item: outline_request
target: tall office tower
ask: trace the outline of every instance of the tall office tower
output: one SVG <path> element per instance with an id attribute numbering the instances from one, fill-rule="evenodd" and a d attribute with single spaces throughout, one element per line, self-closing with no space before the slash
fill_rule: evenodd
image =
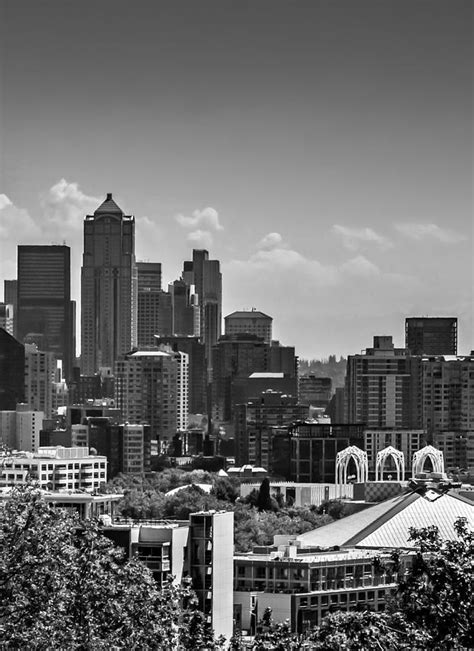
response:
<path id="1" fill-rule="evenodd" d="M 405 324 L 405 345 L 410 351 L 411 355 L 457 355 L 457 317 L 411 317 L 406 319 Z"/>
<path id="2" fill-rule="evenodd" d="M 81 305 L 82 351 L 81 360 L 82 374 L 91 376 L 101 368 L 113 368 L 119 356 L 129 351 L 137 344 L 137 270 L 135 260 L 135 220 L 133 216 L 126 216 L 114 201 L 111 194 L 107 194 L 107 198 L 92 215 L 86 216 L 84 222 L 84 248 L 82 272 Z"/>
<path id="3" fill-rule="evenodd" d="M 0 327 L 0 411 L 9 410 L 15 410 L 17 404 L 24 401 L 25 352 L 24 345 L 18 341 L 4 329 Z"/>
<path id="4" fill-rule="evenodd" d="M 155 342 L 155 334 L 172 334 L 172 312 L 171 297 L 161 289 L 161 263 L 143 262 L 137 262 L 138 280 L 138 305 L 137 328 L 137 347 L 141 348 L 153 346 Z"/>
<path id="5" fill-rule="evenodd" d="M 373 348 L 367 348 L 365 353 L 348 356 L 346 376 L 345 393 L 347 402 L 346 423 L 361 423 L 372 429 L 384 427 L 420 429 L 422 420 L 421 407 L 421 358 L 410 355 L 408 350 L 395 348 L 391 337 L 375 335 Z"/>
<path id="6" fill-rule="evenodd" d="M 188 285 L 182 280 L 175 280 L 168 288 L 172 304 L 172 334 L 180 336 L 186 335 L 191 336 L 200 336 L 200 314 L 198 298 L 194 285 Z"/>
<path id="7" fill-rule="evenodd" d="M 14 312 L 13 305 L 5 303 L 0 303 L 0 327 L 6 330 L 10 335 L 14 336 L 14 317 L 13 319 Z"/>
<path id="8" fill-rule="evenodd" d="M 189 285 L 193 285 L 198 296 L 200 311 L 200 336 L 205 348 L 208 371 L 210 376 L 212 365 L 212 348 L 216 343 L 221 334 L 222 320 L 222 276 L 220 270 L 220 264 L 218 260 L 209 260 L 209 254 L 207 250 L 201 250 L 193 249 L 193 260 L 184 262 L 182 279 Z"/>
<path id="9" fill-rule="evenodd" d="M 270 465 L 272 436 L 275 427 L 280 427 L 290 425 L 298 421 L 303 421 L 307 419 L 309 410 L 307 405 L 299 404 L 296 396 L 286 395 L 277 391 L 267 390 L 243 404 L 236 404 L 234 412 L 234 431 L 236 451 L 236 465 L 250 464 L 263 467 L 268 470 Z"/>
<path id="10" fill-rule="evenodd" d="M 17 282 L 16 278 L 11 280 L 4 280 L 4 303 L 8 304 L 13 306 L 13 330 L 12 334 L 16 337 L 16 325 L 17 303 Z"/>
<path id="11" fill-rule="evenodd" d="M 256 335 L 263 338 L 266 343 L 271 343 L 272 339 L 272 319 L 273 318 L 253 308 L 250 310 L 236 311 L 224 317 L 225 327 L 225 334 L 229 335 L 245 333 Z"/>
<path id="12" fill-rule="evenodd" d="M 164 336 L 162 337 L 156 337 L 156 345 L 160 346 L 164 344 L 170 346 L 173 351 L 179 351 L 187 354 L 189 359 L 189 367 L 188 371 L 189 381 L 189 393 L 188 397 L 189 407 L 189 413 L 194 414 L 205 414 L 207 407 L 207 379 L 204 344 L 200 343 L 198 336 Z"/>
<path id="13" fill-rule="evenodd" d="M 63 245 L 46 245 L 44 246 L 18 246 L 18 299 L 16 321 L 17 338 L 21 341 L 27 340 L 30 335 L 40 336 L 42 342 L 41 349 L 55 354 L 61 361 L 67 381 L 71 378 L 74 355 L 74 337 L 73 308 L 70 291 L 70 247 Z"/>
<path id="14" fill-rule="evenodd" d="M 44 412 L 45 418 L 51 418 L 53 413 L 53 384 L 56 380 L 56 359 L 53 353 L 39 351 L 37 347 L 33 344 L 25 344 L 25 401 L 31 410 Z"/>
<path id="15" fill-rule="evenodd" d="M 177 431 L 177 363 L 173 354 L 156 350 L 141 350 L 128 353 L 116 363 L 115 396 L 117 407 L 121 410 L 124 420 L 133 424 L 149 424 L 151 428 L 151 439 L 160 441 L 164 450 L 170 442 Z"/>

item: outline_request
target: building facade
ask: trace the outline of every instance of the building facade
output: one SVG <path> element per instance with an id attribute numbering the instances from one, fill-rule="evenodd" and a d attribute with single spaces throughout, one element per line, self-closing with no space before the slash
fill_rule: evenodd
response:
<path id="1" fill-rule="evenodd" d="M 74 343 L 75 339 L 74 306 L 71 300 L 70 259 L 70 247 L 63 245 L 28 246 L 18 246 L 17 270 L 18 275 L 17 292 L 16 335 L 20 341 L 37 341 L 41 350 L 54 353 L 61 361 L 66 379 L 70 379 L 75 356 Z"/>
<path id="2" fill-rule="evenodd" d="M 160 441 L 165 448 L 171 441 L 177 430 L 177 364 L 174 354 L 155 349 L 153 350 L 140 350 L 129 353 L 116 363 L 115 401 L 117 406 L 121 411 L 124 421 L 135 424 L 149 424 L 151 429 L 151 438 Z"/>
<path id="3" fill-rule="evenodd" d="M 53 413 L 53 387 L 56 377 L 56 359 L 53 353 L 39 351 L 35 344 L 25 344 L 25 401 L 33 411 L 43 411 L 46 418 L 51 418 Z"/>
<path id="4" fill-rule="evenodd" d="M 85 216 L 84 225 L 84 245 L 81 292 L 81 325 L 82 347 L 81 364 L 83 375 L 93 375 L 103 367 L 113 369 L 117 359 L 135 346 L 137 339 L 137 270 L 135 260 L 135 217 L 125 215 L 113 200 L 112 194 L 107 194 L 107 198 L 92 215 Z"/>
<path id="5" fill-rule="evenodd" d="M 4 329 L 0 327 L 0 411 L 11 411 L 16 409 L 16 405 L 24 401 L 25 361 L 25 346 Z"/>
<path id="6" fill-rule="evenodd" d="M 253 308 L 252 310 L 248 310 L 236 311 L 228 315 L 224 318 L 226 335 L 251 334 L 255 335 L 264 339 L 265 343 L 270 344 L 272 340 L 272 326 L 273 318 Z"/>
<path id="7" fill-rule="evenodd" d="M 0 473 L 0 487 L 12 486 L 25 483 L 29 479 L 37 483 L 40 488 L 54 491 L 67 490 L 73 491 L 78 490 L 92 492 L 98 488 L 107 481 L 107 460 L 104 456 L 90 455 L 87 448 L 39 447 L 34 454 L 20 453 L 3 458 Z"/>
<path id="8" fill-rule="evenodd" d="M 405 345 L 412 355 L 457 355 L 457 329 L 458 321 L 456 317 L 408 317 L 405 322 Z"/>
<path id="9" fill-rule="evenodd" d="M 345 389 L 346 409 L 346 422 L 361 423 L 372 429 L 385 428 L 422 428 L 421 401 L 421 358 L 410 355 L 408 350 L 395 348 L 391 337 L 383 336 L 375 336 L 373 348 L 367 348 L 364 354 L 348 355 Z"/>

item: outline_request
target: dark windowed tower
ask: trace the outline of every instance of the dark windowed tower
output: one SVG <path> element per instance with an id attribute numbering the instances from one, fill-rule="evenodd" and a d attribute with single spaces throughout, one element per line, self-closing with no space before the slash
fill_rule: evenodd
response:
<path id="1" fill-rule="evenodd" d="M 200 337 L 205 346 L 206 359 L 209 374 L 212 370 L 212 348 L 217 342 L 221 334 L 222 320 L 222 275 L 220 271 L 220 262 L 216 260 L 209 260 L 209 254 L 207 250 L 193 249 L 193 261 L 185 261 L 182 278 L 189 285 L 194 285 L 198 297 L 200 312 Z"/>
<path id="2" fill-rule="evenodd" d="M 405 345 L 410 351 L 411 355 L 457 355 L 457 317 L 411 317 L 406 319 L 405 324 Z"/>
<path id="3" fill-rule="evenodd" d="M 70 247 L 63 245 L 47 245 L 43 246 L 18 246 L 18 266 L 16 327 L 17 337 L 20 341 L 31 340 L 41 342 L 41 349 L 45 352 L 53 352 L 63 363 L 63 369 L 66 379 L 71 378 L 74 355 L 74 311 L 70 293 Z"/>
<path id="4" fill-rule="evenodd" d="M 4 329 L 0 327 L 0 411 L 14 411 L 17 404 L 23 402 L 25 397 L 25 347 Z"/>
<path id="5" fill-rule="evenodd" d="M 102 367 L 112 368 L 120 355 L 127 352 L 136 345 L 137 325 L 137 272 L 135 260 L 135 221 L 133 216 L 126 216 L 113 200 L 111 194 L 107 194 L 107 198 L 92 215 L 86 216 L 84 223 L 84 245 L 81 296 L 82 374 L 92 375 Z"/>

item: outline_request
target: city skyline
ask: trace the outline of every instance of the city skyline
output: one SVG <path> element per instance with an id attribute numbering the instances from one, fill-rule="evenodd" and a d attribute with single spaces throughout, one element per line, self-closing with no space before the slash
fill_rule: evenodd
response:
<path id="1" fill-rule="evenodd" d="M 248 7 L 234 2 L 140 2 L 140 12 L 128 3 L 102 1 L 99 6 L 52 2 L 2 2 L 0 109 L 0 279 L 15 278 L 17 245 L 63 243 L 71 247 L 73 298 L 78 302 L 83 221 L 111 191 L 124 212 L 136 216 L 137 259 L 162 263 L 164 286 L 176 279 L 192 248 L 208 248 L 211 258 L 220 260 L 223 279 L 223 315 L 252 306 L 273 317 L 274 336 L 306 358 L 355 353 L 369 345 L 374 334 L 393 335 L 396 346 L 403 345 L 405 316 L 458 316 L 460 355 L 472 349 L 472 66 L 471 3 L 365 1 L 303 4 L 271 1 Z"/>

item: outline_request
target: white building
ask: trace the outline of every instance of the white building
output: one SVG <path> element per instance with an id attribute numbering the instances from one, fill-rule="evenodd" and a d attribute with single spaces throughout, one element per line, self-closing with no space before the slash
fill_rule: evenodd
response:
<path id="1" fill-rule="evenodd" d="M 0 474 L 0 488 L 24 483 L 28 478 L 38 483 L 40 487 L 54 491 L 67 490 L 83 490 L 91 492 L 107 481 L 107 460 L 106 456 L 90 455 L 87 448 L 66 448 L 58 446 L 56 447 L 40 447 L 36 453 L 26 452 L 20 452 L 2 458 Z"/>
<path id="2" fill-rule="evenodd" d="M 188 426 L 189 402 L 189 354 L 182 352 L 176 350 L 173 354 L 177 362 L 177 389 L 176 398 L 177 420 L 177 430 L 186 430 Z"/>
<path id="3" fill-rule="evenodd" d="M 44 412 L 31 410 L 27 404 L 18 404 L 16 411 L 16 419 L 15 448 L 22 451 L 35 452 L 38 450 L 40 441 L 40 432 L 43 426 L 43 421 L 45 417 Z"/>

